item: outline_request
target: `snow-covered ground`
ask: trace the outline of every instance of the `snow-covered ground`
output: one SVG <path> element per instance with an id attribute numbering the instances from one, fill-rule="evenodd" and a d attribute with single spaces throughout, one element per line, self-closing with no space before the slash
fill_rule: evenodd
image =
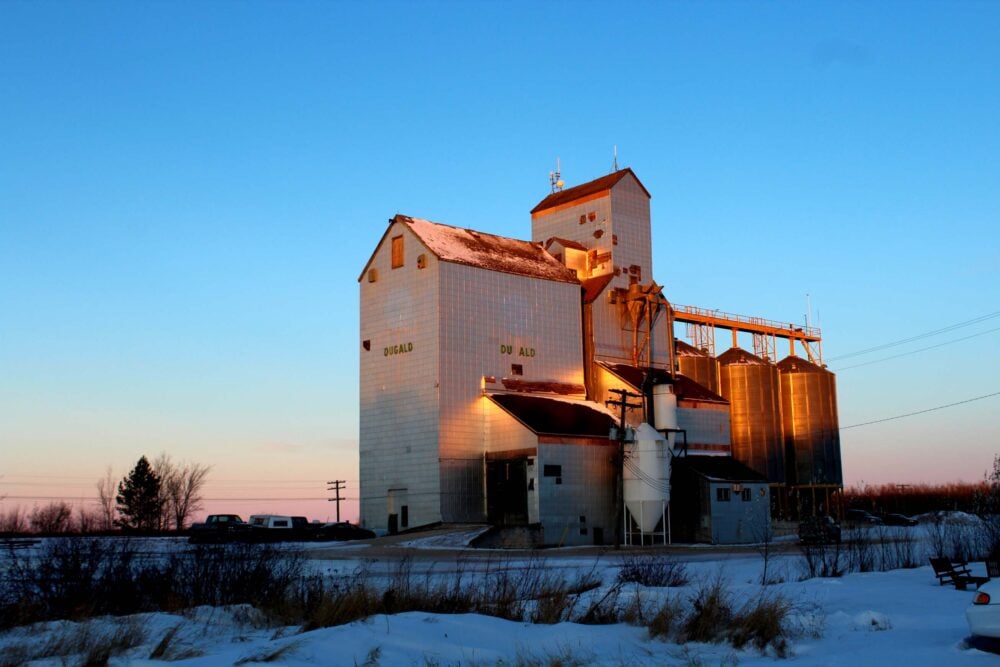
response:
<path id="1" fill-rule="evenodd" d="M 577 664 L 772 665 L 779 660 L 772 649 L 763 654 L 755 649 L 736 650 L 729 644 L 671 643 L 650 637 L 646 628 L 632 625 L 530 624 L 471 614 L 437 614 L 417 612 L 376 616 L 347 625 L 303 632 L 296 627 L 269 627 L 253 610 L 242 607 L 223 609 L 202 607 L 181 615 L 158 613 L 80 623 L 56 622 L 20 628 L 0 634 L 0 665 L 14 664 L 73 644 L 72 638 L 131 635 L 134 645 L 111 659 L 110 664 L 153 665 L 168 660 L 187 665 L 228 665 L 261 662 L 288 665 L 569 665 Z M 791 553 L 772 556 L 768 570 L 783 582 L 760 587 L 762 561 L 759 555 L 711 555 L 700 549 L 690 557 L 672 557 L 686 562 L 689 585 L 678 588 L 648 588 L 626 583 L 621 598 L 639 595 L 652 606 L 670 596 L 689 600 L 700 582 L 721 576 L 737 605 L 764 594 L 784 596 L 793 606 L 789 618 L 789 665 L 895 666 L 997 665 L 998 655 L 969 646 L 964 612 L 975 592 L 939 586 L 930 567 L 802 580 L 802 556 Z M 622 557 L 609 553 L 599 558 L 552 550 L 543 566 L 573 577 L 590 571 L 603 580 L 603 586 L 587 595 L 601 596 L 614 582 Z M 391 562 L 367 563 L 359 557 L 315 562 L 313 570 L 346 577 L 357 567 L 390 573 Z M 418 566 L 444 579 L 454 574 L 455 563 L 426 561 Z M 37 665 L 75 664 L 77 659 L 54 656 L 32 662 Z M 464 563 L 461 576 L 469 577 L 476 565 Z M 503 564 L 514 569 L 525 563 L 512 559 Z M 441 548 L 442 542 L 434 539 L 425 546 Z"/>

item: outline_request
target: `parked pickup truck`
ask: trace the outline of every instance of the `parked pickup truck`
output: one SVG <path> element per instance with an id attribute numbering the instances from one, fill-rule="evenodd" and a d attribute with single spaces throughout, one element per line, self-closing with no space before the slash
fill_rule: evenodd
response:
<path id="1" fill-rule="evenodd" d="M 193 524 L 190 529 L 189 543 L 210 543 L 246 540 L 250 538 L 251 526 L 243 520 L 240 516 L 231 514 L 217 514 L 208 516 L 205 522 Z"/>

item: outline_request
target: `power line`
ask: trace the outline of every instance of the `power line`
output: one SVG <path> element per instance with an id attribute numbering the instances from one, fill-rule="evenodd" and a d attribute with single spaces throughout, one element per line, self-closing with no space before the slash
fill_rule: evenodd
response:
<path id="1" fill-rule="evenodd" d="M 948 404 L 938 406 L 914 412 L 880 419 L 867 422 L 840 427 L 841 431 L 853 428 L 870 425 L 922 414 L 956 406 L 973 402 L 996 396 L 1000 396 L 1000 392 L 995 392 L 990 394 L 980 396 Z"/>
<path id="2" fill-rule="evenodd" d="M 858 364 L 843 367 L 833 370 L 836 372 L 866 366 L 917 353 L 941 347 L 998 331 L 1000 331 L 999 327 L 960 338 L 954 339 L 941 343 L 894 355 Z"/>
<path id="3" fill-rule="evenodd" d="M 287 497 L 265 498 L 226 497 L 228 498 L 201 498 L 200 500 L 208 502 L 259 502 L 282 501 L 328 501 L 327 497 Z M 93 497 L 77 496 L 70 495 L 64 496 L 45 496 L 23 495 L 7 495 L 2 498 L 8 500 L 14 499 L 21 500 L 69 500 L 90 501 L 97 502 L 97 499 Z M 359 497 L 342 497 L 342 500 L 359 500 Z"/>
<path id="4" fill-rule="evenodd" d="M 924 338 L 936 335 L 967 326 L 1000 316 L 1000 310 L 992 313 L 945 327 L 906 338 L 850 353 L 827 358 L 828 361 L 853 357 L 911 342 Z"/>

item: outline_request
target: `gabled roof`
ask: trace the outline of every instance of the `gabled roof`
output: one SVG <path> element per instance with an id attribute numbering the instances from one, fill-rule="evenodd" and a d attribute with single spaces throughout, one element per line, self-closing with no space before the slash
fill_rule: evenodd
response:
<path id="1" fill-rule="evenodd" d="M 693 400 L 706 402 L 729 403 L 725 398 L 715 393 L 692 379 L 680 374 L 672 376 L 664 369 L 653 368 L 653 380 L 655 384 L 670 383 L 674 384 L 674 392 L 679 400 Z M 637 390 L 641 391 L 647 369 L 625 364 L 616 364 L 599 360 L 598 364 L 606 369 Z"/>
<path id="2" fill-rule="evenodd" d="M 611 426 L 615 424 L 615 419 L 596 403 L 527 394 L 499 394 L 487 394 L 490 399 L 536 434 L 543 435 L 608 438 Z"/>
<path id="3" fill-rule="evenodd" d="M 679 470 L 688 469 L 702 476 L 714 481 L 737 482 L 767 482 L 766 476 L 756 471 L 728 456 L 709 456 L 690 455 L 672 458 L 672 466 Z"/>
<path id="4" fill-rule="evenodd" d="M 581 243 L 559 237 L 552 237 L 545 242 L 544 247 L 548 250 L 553 243 L 558 243 L 566 248 L 570 248 L 582 251 L 586 251 L 589 249 Z"/>
<path id="5" fill-rule="evenodd" d="M 571 188 L 550 194 L 531 210 L 531 215 L 535 213 L 609 190 L 627 175 L 631 175 L 639 185 L 648 197 L 652 197 L 630 168 L 625 168 L 594 180 Z"/>
<path id="6" fill-rule="evenodd" d="M 422 219 L 398 215 L 395 219 L 407 225 L 440 260 L 507 273 L 563 282 L 578 283 L 576 272 L 568 268 L 545 251 L 541 244 L 459 228 Z"/>
<path id="7" fill-rule="evenodd" d="M 422 219 L 397 214 L 390 222 L 390 227 L 396 223 L 405 225 L 418 237 L 428 250 L 442 261 L 466 265 L 499 272 L 555 281 L 579 284 L 575 271 L 568 268 L 551 256 L 540 244 L 446 225 Z"/>

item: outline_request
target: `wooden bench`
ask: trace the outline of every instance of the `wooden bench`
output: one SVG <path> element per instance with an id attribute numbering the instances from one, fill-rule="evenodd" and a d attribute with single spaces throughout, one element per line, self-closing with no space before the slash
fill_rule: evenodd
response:
<path id="1" fill-rule="evenodd" d="M 968 584 L 971 583 L 978 587 L 991 579 L 987 576 L 972 575 L 967 563 L 960 561 L 953 562 L 948 558 L 931 558 L 930 562 L 939 581 L 939 585 L 952 584 L 957 590 L 966 590 Z"/>

